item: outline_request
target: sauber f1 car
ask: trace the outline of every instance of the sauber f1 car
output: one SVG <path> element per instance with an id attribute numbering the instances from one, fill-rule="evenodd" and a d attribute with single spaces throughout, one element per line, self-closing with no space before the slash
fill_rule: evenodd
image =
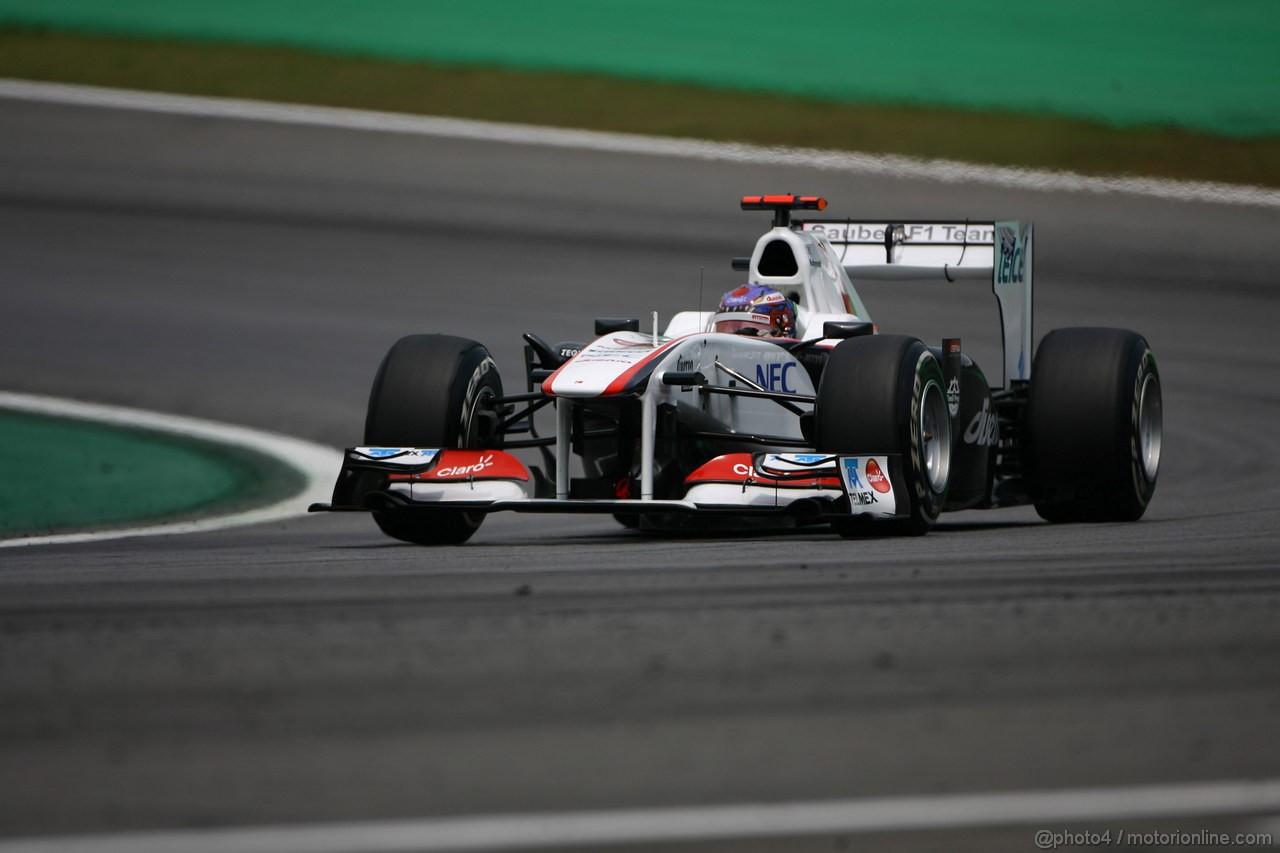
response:
<path id="1" fill-rule="evenodd" d="M 1032 358 L 1033 225 L 1017 222 L 795 220 L 792 212 L 826 209 L 822 198 L 785 195 L 744 197 L 742 209 L 773 212 L 773 224 L 748 258 L 733 259 L 748 285 L 733 293 L 755 294 L 742 323 L 722 323 L 717 312 L 681 311 L 662 330 L 636 319 L 596 319 L 593 342 L 552 344 L 525 333 L 525 391 L 509 393 L 487 348 L 474 341 L 441 334 L 407 335 L 392 346 L 373 379 L 362 445 L 347 450 L 331 502 L 311 509 L 368 512 L 390 537 L 421 544 L 463 543 L 491 512 L 606 513 L 628 527 L 656 530 L 714 530 L 720 527 L 825 525 L 844 536 L 927 533 L 943 511 L 1031 504 L 1048 521 L 1132 521 L 1142 517 L 1155 488 L 1161 451 L 1161 385 L 1154 355 L 1143 337 L 1129 330 L 1065 327 L 1046 334 Z M 954 338 L 933 347 L 912 336 L 879 333 L 852 282 L 868 280 L 990 283 L 998 302 L 1003 335 L 1002 383 L 994 385 Z M 783 308 L 781 332 L 767 335 L 771 308 Z M 511 451 L 536 448 L 542 465 L 527 465 Z"/>

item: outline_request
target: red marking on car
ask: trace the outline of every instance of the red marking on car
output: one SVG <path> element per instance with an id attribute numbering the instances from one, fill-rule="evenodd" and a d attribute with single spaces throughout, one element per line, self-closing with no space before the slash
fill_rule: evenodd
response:
<path id="1" fill-rule="evenodd" d="M 656 362 L 658 357 L 663 354 L 682 339 L 678 338 L 663 344 L 629 368 L 620 374 L 606 387 L 601 396 L 607 396 L 617 394 L 625 390 L 634 378 L 647 367 L 651 368 Z"/>
<path id="2" fill-rule="evenodd" d="M 827 206 L 827 202 L 824 198 L 813 196 L 797 196 L 793 194 L 783 195 L 745 196 L 740 201 L 743 206 L 781 205 L 802 207 L 809 209 L 824 210 Z"/>
<path id="3" fill-rule="evenodd" d="M 877 462 L 873 459 L 869 459 L 866 464 L 865 472 L 868 482 L 874 490 L 880 493 L 887 493 L 892 489 L 888 479 Z"/>
<path id="4" fill-rule="evenodd" d="M 443 450 L 438 466 L 420 475 L 420 479 L 467 479 L 473 477 L 487 479 L 515 479 L 527 481 L 529 477 L 527 469 L 512 455 L 499 451 Z"/>
<path id="5" fill-rule="evenodd" d="M 618 343 L 637 348 L 652 348 L 651 352 L 637 356 L 626 356 L 624 362 L 637 358 L 630 367 L 616 377 L 599 396 L 606 396 L 619 393 L 624 390 L 632 379 L 643 369 L 654 364 L 658 356 L 664 353 L 677 343 L 685 338 L 681 337 L 670 340 L 654 348 L 651 340 L 641 343 L 614 339 Z M 556 396 L 553 388 L 561 373 L 574 364 L 575 360 L 571 359 L 556 369 L 541 385 L 542 392 L 548 396 Z M 578 354 L 589 359 L 598 353 L 593 344 Z M 577 379 L 572 384 L 585 384 L 585 380 Z"/>
<path id="6" fill-rule="evenodd" d="M 415 473 L 395 473 L 386 475 L 389 480 L 466 480 L 471 479 L 528 481 L 530 477 L 528 470 L 517 458 L 505 452 L 493 450 L 475 450 L 450 449 L 441 451 L 437 465 L 428 471 Z"/>
<path id="7" fill-rule="evenodd" d="M 768 487 L 800 488 L 830 487 L 840 489 L 840 480 L 835 477 L 798 477 L 776 478 L 761 472 L 753 466 L 751 453 L 733 453 L 716 457 L 701 466 L 685 478 L 685 483 L 691 485 L 710 482 L 742 484 L 750 479 L 752 485 Z"/>

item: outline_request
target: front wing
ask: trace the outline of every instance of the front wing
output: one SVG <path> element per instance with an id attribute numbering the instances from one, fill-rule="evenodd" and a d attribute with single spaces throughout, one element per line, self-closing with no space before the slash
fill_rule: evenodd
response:
<path id="1" fill-rule="evenodd" d="M 668 499 L 642 499 L 629 496 L 627 483 L 617 484 L 618 498 L 586 497 L 548 498 L 534 496 L 534 477 L 518 458 L 504 451 L 419 448 L 356 447 L 346 451 L 331 503 L 311 505 L 310 511 L 358 511 L 583 513 L 639 515 L 784 516 L 818 521 L 858 515 L 887 518 L 906 515 L 908 505 L 900 455 L 840 455 L 809 453 L 734 453 L 716 457 L 685 477 L 680 496 Z"/>

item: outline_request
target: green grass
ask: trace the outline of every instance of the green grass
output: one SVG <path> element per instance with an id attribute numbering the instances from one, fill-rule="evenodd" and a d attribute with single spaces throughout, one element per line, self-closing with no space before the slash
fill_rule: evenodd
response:
<path id="1" fill-rule="evenodd" d="M 28 536 L 75 529 L 106 528 L 144 521 L 181 520 L 261 506 L 301 490 L 302 476 L 279 462 L 254 451 L 229 447 L 183 436 L 0 409 L 0 537 Z"/>
<path id="2" fill-rule="evenodd" d="M 1155 176 L 1280 187 L 1280 138 L 1242 140 L 1164 128 L 1120 130 L 1084 121 L 953 110 L 827 103 L 762 94 L 620 80 L 595 76 L 432 65 L 323 55 L 293 49 L 199 44 L 0 28 L 0 76 L 203 95 L 225 96 L 694 138 L 896 154 L 1105 175 Z"/>

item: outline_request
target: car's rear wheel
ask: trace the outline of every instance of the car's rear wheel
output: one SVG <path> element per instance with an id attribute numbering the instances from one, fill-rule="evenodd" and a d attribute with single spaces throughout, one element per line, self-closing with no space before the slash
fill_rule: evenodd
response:
<path id="1" fill-rule="evenodd" d="M 485 445 L 492 419 L 492 402 L 502 397 L 502 385 L 496 365 L 486 349 L 476 341 L 445 335 L 412 335 L 399 339 L 386 355 L 375 378 L 369 400 L 365 430 L 365 445 L 435 448 L 477 448 Z M 438 511 L 391 510 L 374 512 L 374 519 L 384 533 L 399 540 L 426 545 L 462 543 L 472 536 L 483 521 L 483 514 Z"/>
<path id="2" fill-rule="evenodd" d="M 1040 343 L 1033 365 L 1028 407 L 1028 469 L 1038 514 L 1051 522 L 1134 521 L 1143 515 L 1155 490 L 1162 445 L 1162 390 L 1155 358 L 1145 338 L 1132 331 L 1106 328 L 1068 328 L 1051 331 Z"/>
<path id="3" fill-rule="evenodd" d="M 832 525 L 844 536 L 883 533 L 922 535 L 932 528 L 945 502 L 950 474 L 952 450 L 951 426 L 942 372 L 936 358 L 919 339 L 894 334 L 846 339 L 833 350 L 823 372 L 814 409 L 814 437 L 817 450 L 827 453 L 873 455 L 900 455 L 908 504 L 906 517 L 875 521 L 859 516 L 839 520 Z"/>

